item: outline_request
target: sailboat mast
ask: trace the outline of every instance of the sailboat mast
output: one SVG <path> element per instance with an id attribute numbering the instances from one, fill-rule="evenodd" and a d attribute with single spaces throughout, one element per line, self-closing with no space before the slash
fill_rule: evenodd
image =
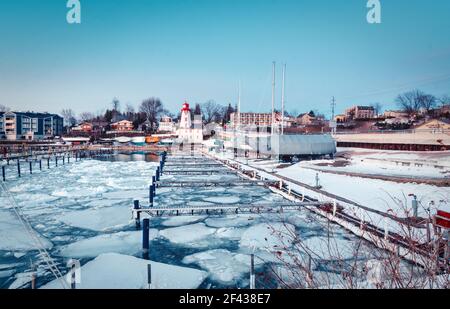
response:
<path id="1" fill-rule="evenodd" d="M 237 110 L 238 118 L 238 130 L 240 129 L 241 115 L 241 81 L 239 81 L 238 90 L 238 112 Z"/>
<path id="2" fill-rule="evenodd" d="M 273 136 L 275 125 L 275 76 L 275 68 L 276 64 L 274 60 L 273 64 L 272 89 L 272 114 L 271 133 Z"/>
<path id="3" fill-rule="evenodd" d="M 286 69 L 286 65 L 285 63 L 283 67 L 282 78 L 282 97 L 281 102 L 282 106 L 281 115 L 281 133 L 283 136 L 284 132 L 284 120 L 285 102 L 285 79 Z"/>

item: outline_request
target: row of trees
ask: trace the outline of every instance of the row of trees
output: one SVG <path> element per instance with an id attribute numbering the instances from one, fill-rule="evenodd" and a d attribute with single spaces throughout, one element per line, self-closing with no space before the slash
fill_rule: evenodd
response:
<path id="1" fill-rule="evenodd" d="M 396 98 L 396 102 L 400 109 L 405 112 L 409 115 L 417 115 L 422 110 L 428 113 L 440 104 L 445 105 L 450 104 L 450 96 L 446 95 L 439 98 L 433 95 L 429 94 L 417 89 L 410 91 L 406 92 L 400 95 Z"/>
<path id="2" fill-rule="evenodd" d="M 165 115 L 174 118 L 179 118 L 179 114 L 176 116 L 168 111 L 164 106 L 160 99 L 153 97 L 143 100 L 137 112 L 132 105 L 126 104 L 122 111 L 120 100 L 114 99 L 111 103 L 111 108 L 96 115 L 90 112 L 83 112 L 77 116 L 72 109 L 63 109 L 60 114 L 64 117 L 66 126 L 75 126 L 78 122 L 97 121 L 104 121 L 109 123 L 125 119 L 133 122 L 136 128 L 141 124 L 146 123 L 151 126 L 151 130 L 155 130 L 160 118 Z M 202 115 L 205 122 L 209 123 L 214 122 L 223 124 L 229 122 L 231 114 L 236 111 L 231 104 L 224 106 L 217 103 L 212 99 L 204 103 L 197 103 L 192 111 L 192 115 Z"/>

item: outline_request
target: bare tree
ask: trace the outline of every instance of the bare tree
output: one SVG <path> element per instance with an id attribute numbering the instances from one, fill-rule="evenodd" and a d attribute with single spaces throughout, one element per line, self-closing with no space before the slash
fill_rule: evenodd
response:
<path id="1" fill-rule="evenodd" d="M 71 109 L 63 109 L 61 112 L 62 117 L 63 115 L 65 125 L 68 126 L 73 126 L 75 125 L 77 121 L 76 119 L 75 112 Z"/>
<path id="2" fill-rule="evenodd" d="M 401 109 L 405 112 L 411 115 L 417 114 L 422 106 L 422 97 L 426 95 L 425 93 L 421 91 L 416 89 L 417 90 L 410 91 L 400 95 L 396 98 L 396 102 Z"/>
<path id="3" fill-rule="evenodd" d="M 120 110 L 120 101 L 116 98 L 114 98 L 111 104 L 112 104 L 113 110 L 115 112 L 119 112 Z"/>
<path id="4" fill-rule="evenodd" d="M 428 112 L 435 107 L 437 99 L 436 98 L 436 97 L 430 94 L 422 94 L 419 98 L 420 106 Z"/>
<path id="5" fill-rule="evenodd" d="M 213 121 L 217 122 L 220 121 L 221 115 L 224 111 L 224 107 L 218 104 L 213 100 L 209 100 L 201 105 L 201 107 L 203 114 L 206 123 L 210 123 Z"/>
<path id="6" fill-rule="evenodd" d="M 140 112 L 144 113 L 146 117 L 146 119 L 150 124 L 152 132 L 156 129 L 159 117 L 166 112 L 162 103 L 159 98 L 150 98 L 145 100 L 141 103 L 140 108 L 139 107 Z"/>
<path id="7" fill-rule="evenodd" d="M 4 105 L 0 104 L 0 112 L 9 112 L 10 110 L 10 108 Z"/>
<path id="8" fill-rule="evenodd" d="M 438 99 L 439 103 L 443 106 L 445 105 L 449 105 L 450 103 L 450 95 L 444 95 Z"/>
<path id="9" fill-rule="evenodd" d="M 371 104 L 372 108 L 373 107 L 376 114 L 376 116 L 380 115 L 380 114 L 382 111 L 383 105 L 378 102 Z"/>
<path id="10" fill-rule="evenodd" d="M 80 114 L 79 117 L 82 120 L 80 121 L 86 122 L 84 121 L 89 121 L 95 118 L 95 115 L 89 112 L 84 112 Z"/>

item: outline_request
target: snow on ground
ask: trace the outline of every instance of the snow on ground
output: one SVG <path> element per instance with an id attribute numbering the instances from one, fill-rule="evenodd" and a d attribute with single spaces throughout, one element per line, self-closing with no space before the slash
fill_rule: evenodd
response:
<path id="1" fill-rule="evenodd" d="M 116 253 L 133 255 L 141 251 L 142 231 L 133 231 L 131 232 L 120 232 L 112 234 L 105 234 L 86 239 L 63 246 L 59 251 L 59 255 L 70 258 L 74 258 L 95 257 L 104 253 Z M 150 229 L 150 241 L 158 236 L 158 230 L 154 229 Z"/>
<path id="2" fill-rule="evenodd" d="M 97 209 L 88 209 L 80 211 L 75 211 L 69 212 L 56 216 L 56 219 L 68 225 L 85 229 L 97 231 L 103 231 L 117 229 L 128 225 L 132 222 L 131 215 L 131 210 L 125 206 L 121 205 Z"/>
<path id="3" fill-rule="evenodd" d="M 450 152 L 409 152 L 393 151 L 350 149 L 340 148 L 336 160 L 325 160 L 303 161 L 298 164 L 303 167 L 308 167 L 325 171 L 347 172 L 373 175 L 390 176 L 413 178 L 435 178 L 442 179 L 446 177 L 450 177 Z"/>
<path id="4" fill-rule="evenodd" d="M 213 235 L 217 229 L 208 227 L 203 223 L 196 223 L 198 224 L 188 225 L 161 230 L 159 235 L 167 239 L 171 242 L 179 245 L 183 245 L 187 246 L 194 245 L 199 241 L 209 236 Z"/>
<path id="5" fill-rule="evenodd" d="M 19 251 L 25 251 L 34 250 L 38 249 L 38 244 L 35 243 L 29 233 L 19 221 L 16 215 L 10 211 L 4 210 L 0 210 L 0 250 Z M 48 249 L 52 248 L 52 244 L 50 241 L 33 231 L 42 244 L 44 248 Z"/>
<path id="6" fill-rule="evenodd" d="M 99 255 L 95 260 L 89 262 L 81 267 L 81 283 L 77 284 L 78 289 L 148 289 L 147 278 L 147 265 L 151 263 L 152 271 L 152 288 L 157 289 L 197 289 L 207 276 L 206 272 L 190 268 L 176 266 L 149 261 L 130 256 L 111 253 Z M 41 288 L 48 289 L 60 288 L 59 282 L 55 280 Z"/>
<path id="7" fill-rule="evenodd" d="M 181 216 L 177 217 L 172 217 L 165 220 L 161 223 L 163 226 L 172 227 L 196 223 L 204 220 L 208 217 L 206 216 Z"/>
<path id="8" fill-rule="evenodd" d="M 419 215 L 428 216 L 425 210 L 431 201 L 435 201 L 438 205 L 440 200 L 450 201 L 450 188 L 433 186 L 424 184 L 404 183 L 399 183 L 388 181 L 355 177 L 319 172 L 304 168 L 298 165 L 294 165 L 285 169 L 279 169 L 279 174 L 307 184 L 313 186 L 315 185 L 315 179 L 317 172 L 322 190 L 348 199 L 359 204 L 378 210 L 386 212 L 390 209 L 396 210 L 401 217 L 405 215 L 401 208 L 407 206 L 409 210 L 411 207 L 411 197 L 408 197 L 409 194 L 416 194 L 423 207 L 419 207 Z"/>
<path id="9" fill-rule="evenodd" d="M 183 263 L 188 264 L 196 264 L 207 271 L 212 279 L 224 284 L 232 284 L 250 272 L 250 255 L 246 255 L 237 253 L 233 253 L 227 250 L 221 249 L 211 250 L 187 256 L 183 259 Z M 261 262 L 255 259 L 255 266 L 261 265 Z"/>

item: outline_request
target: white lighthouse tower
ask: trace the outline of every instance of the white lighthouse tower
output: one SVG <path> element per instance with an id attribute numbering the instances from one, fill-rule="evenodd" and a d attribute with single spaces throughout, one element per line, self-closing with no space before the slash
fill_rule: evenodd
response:
<path id="1" fill-rule="evenodd" d="M 178 135 L 178 139 L 183 142 L 190 143 L 202 143 L 203 139 L 202 116 L 200 115 L 195 115 L 196 119 L 194 119 L 195 126 L 193 126 L 191 118 L 191 113 L 189 105 L 186 101 L 182 107 L 181 111 L 181 115 L 178 129 L 177 133 Z"/>
<path id="2" fill-rule="evenodd" d="M 191 129 L 192 126 L 191 117 L 189 104 L 186 101 L 183 105 L 181 112 L 180 127 L 178 128 L 183 129 Z"/>

